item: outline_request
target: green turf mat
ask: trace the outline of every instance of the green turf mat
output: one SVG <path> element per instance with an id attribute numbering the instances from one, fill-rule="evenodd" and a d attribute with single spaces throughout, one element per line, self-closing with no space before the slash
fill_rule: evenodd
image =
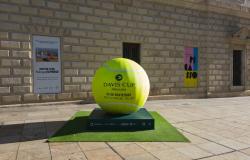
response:
<path id="1" fill-rule="evenodd" d="M 139 142 L 189 142 L 189 140 L 184 136 L 175 128 L 169 123 L 160 115 L 156 112 L 149 112 L 155 120 L 155 130 L 138 131 L 126 132 L 107 132 L 89 131 L 86 129 L 87 119 L 90 112 L 80 111 L 75 114 L 64 126 L 51 137 L 47 140 L 50 142 L 81 142 L 79 141 L 86 142 L 130 142 L 134 141 Z"/>

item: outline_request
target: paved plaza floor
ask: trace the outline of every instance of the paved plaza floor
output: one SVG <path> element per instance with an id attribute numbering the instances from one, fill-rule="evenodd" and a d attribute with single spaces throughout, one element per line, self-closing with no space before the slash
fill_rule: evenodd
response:
<path id="1" fill-rule="evenodd" d="M 76 111 L 83 110 L 91 110 L 97 105 L 93 104 L 74 104 L 70 103 L 62 104 L 37 104 L 33 106 L 11 106 L 13 107 L 0 106 L 0 160 L 87 160 L 119 160 L 123 159 L 130 160 L 187 160 L 191 159 L 214 160 L 250 160 L 250 97 L 236 97 L 234 98 L 202 99 L 161 100 L 147 102 L 146 107 L 149 110 L 155 110 L 163 116 L 189 139 L 192 143 L 160 142 L 94 142 L 62 143 L 46 143 L 47 138 L 57 131 Z"/>

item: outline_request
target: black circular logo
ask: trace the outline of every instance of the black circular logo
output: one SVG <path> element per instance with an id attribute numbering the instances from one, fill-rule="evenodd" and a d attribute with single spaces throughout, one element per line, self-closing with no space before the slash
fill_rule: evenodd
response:
<path id="1" fill-rule="evenodd" d="M 121 74 L 117 74 L 115 77 L 115 78 L 117 81 L 121 81 L 123 78 Z"/>

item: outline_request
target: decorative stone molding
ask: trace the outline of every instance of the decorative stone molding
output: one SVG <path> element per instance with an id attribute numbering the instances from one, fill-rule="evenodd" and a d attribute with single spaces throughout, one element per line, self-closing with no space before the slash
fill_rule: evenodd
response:
<path id="1" fill-rule="evenodd" d="M 242 27 L 240 30 L 232 34 L 231 41 L 232 44 L 237 45 L 235 44 L 242 45 L 250 45 L 250 29 L 246 27 Z"/>
<path id="2" fill-rule="evenodd" d="M 243 85 L 241 86 L 233 86 L 232 83 L 233 67 L 232 65 L 233 61 L 232 56 L 230 59 L 231 63 L 230 67 L 231 73 L 231 83 L 230 90 L 233 91 L 240 91 L 245 90 L 248 86 L 247 82 L 249 73 L 248 72 L 248 59 L 249 55 L 247 47 L 250 46 L 250 29 L 247 27 L 242 27 L 236 32 L 232 34 L 231 41 L 231 53 L 233 53 L 233 50 L 242 50 L 243 55 L 242 60 L 242 75 Z"/>
<path id="3" fill-rule="evenodd" d="M 237 32 L 233 34 L 233 38 L 238 38 L 242 40 L 246 40 L 250 39 L 250 29 L 246 27 L 241 28 L 238 32 Z"/>

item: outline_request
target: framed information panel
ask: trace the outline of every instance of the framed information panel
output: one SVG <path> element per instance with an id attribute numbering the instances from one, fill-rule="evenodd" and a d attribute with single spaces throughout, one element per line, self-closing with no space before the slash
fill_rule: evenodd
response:
<path id="1" fill-rule="evenodd" d="M 56 37 L 40 36 L 33 36 L 33 50 L 32 48 L 33 54 L 32 52 L 33 58 L 33 75 L 34 93 L 60 93 L 61 91 L 61 57 L 60 42 L 60 38 Z"/>

